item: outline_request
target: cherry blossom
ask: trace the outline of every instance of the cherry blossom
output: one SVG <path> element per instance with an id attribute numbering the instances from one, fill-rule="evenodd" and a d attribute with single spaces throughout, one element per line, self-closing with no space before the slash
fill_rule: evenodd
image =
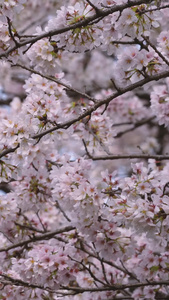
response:
<path id="1" fill-rule="evenodd" d="M 66 47 L 67 50 L 76 51 L 84 51 L 88 49 L 91 49 L 100 45 L 99 38 L 101 34 L 102 30 L 102 24 L 100 21 L 98 25 L 96 25 L 83 27 L 82 29 L 76 29 L 66 34 L 61 34 L 58 39 L 58 37 L 54 38 L 54 39 L 57 43 L 59 47 Z M 72 25 L 88 17 L 92 14 L 92 10 L 91 6 L 87 4 L 83 6 L 83 4 L 76 3 L 74 6 L 67 6 L 69 7 L 62 6 L 60 10 L 57 12 L 57 16 L 56 17 L 51 19 L 45 29 L 46 31 L 53 30 L 56 28 L 62 28 L 63 26 Z"/>

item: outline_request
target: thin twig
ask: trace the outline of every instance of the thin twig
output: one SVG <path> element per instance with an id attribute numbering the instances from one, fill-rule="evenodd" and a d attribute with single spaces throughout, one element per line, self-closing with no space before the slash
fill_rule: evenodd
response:
<path id="1" fill-rule="evenodd" d="M 126 93 L 126 92 L 131 91 L 146 84 L 147 83 L 155 80 L 156 81 L 161 80 L 159 79 L 165 78 L 169 76 L 169 71 L 166 71 L 147 77 L 139 81 L 124 88 L 123 89 L 122 87 L 120 92 L 115 92 L 111 95 L 108 97 L 99 101 L 96 98 L 97 102 L 94 105 L 85 110 L 85 112 L 84 112 L 73 119 L 70 120 L 63 123 L 58 124 L 52 128 L 49 129 L 33 136 L 31 137 L 34 139 L 41 138 L 47 134 L 59 129 L 66 129 L 70 127 L 73 124 L 81 120 L 86 117 L 91 115 L 92 113 L 93 112 L 103 105 L 107 104 L 119 96 Z"/>
<path id="2" fill-rule="evenodd" d="M 24 229 L 29 230 L 40 233 L 44 233 L 44 231 L 42 230 L 40 230 L 30 225 L 21 224 L 17 222 L 13 222 L 16 223 L 14 224 Z"/>
<path id="3" fill-rule="evenodd" d="M 14 148 L 10 148 L 3 150 L 0 154 L 0 158 L 1 158 L 10 153 L 15 152 L 16 149 L 19 148 L 19 144 Z"/>
<path id="4" fill-rule="evenodd" d="M 96 135 L 91 128 L 88 128 L 90 127 L 86 125 L 85 128 L 86 126 L 86 130 L 88 130 L 90 134 L 94 136 L 92 137 L 96 138 L 94 139 L 97 140 L 100 145 L 105 152 L 106 153 L 109 155 L 111 154 L 107 146 L 102 142 L 101 138 L 98 138 L 100 137 Z M 83 139 L 83 143 L 84 145 L 84 141 Z"/>
<path id="5" fill-rule="evenodd" d="M 166 280 L 162 281 L 155 281 L 143 282 L 132 284 L 126 284 L 122 285 L 118 284 L 115 284 L 109 287 L 91 288 L 73 287 L 63 286 L 63 290 L 64 289 L 77 292 L 78 293 L 88 292 L 111 291 L 119 291 L 127 289 L 135 289 L 140 287 L 153 286 L 169 286 L 169 281 L 165 281 Z"/>
<path id="6" fill-rule="evenodd" d="M 151 47 L 161 58 L 169 67 L 169 62 L 163 55 L 150 41 L 146 36 L 142 35 L 142 36 L 147 43 L 147 44 L 151 46 Z"/>
<path id="7" fill-rule="evenodd" d="M 38 75 L 41 76 L 41 77 L 56 83 L 63 86 L 67 89 L 71 91 L 76 93 L 77 94 L 90 100 L 93 102 L 96 102 L 96 99 L 95 99 L 89 95 L 78 90 L 74 88 L 73 88 L 65 83 L 51 76 L 44 75 L 43 73 L 37 71 L 32 68 L 30 68 L 18 63 L 14 64 L 12 62 L 11 66 L 14 67 L 19 67 L 33 73 Z"/>
<path id="8" fill-rule="evenodd" d="M 61 207 L 58 201 L 56 199 L 56 206 L 61 212 L 68 222 L 71 222 L 71 220 L 67 215 L 63 209 Z"/>
<path id="9" fill-rule="evenodd" d="M 142 126 L 150 122 L 155 119 L 155 116 L 149 118 L 148 119 L 142 120 L 136 123 L 135 123 L 133 127 L 129 128 L 124 131 L 117 133 L 116 137 L 115 135 L 114 138 L 118 138 L 125 134 L 134 130 L 137 128 Z"/>
<path id="10" fill-rule="evenodd" d="M 88 1 L 88 3 L 95 11 L 97 15 L 100 15 L 101 14 L 101 10 L 93 4 L 90 0 L 86 0 L 87 3 Z"/>
<path id="11" fill-rule="evenodd" d="M 100 156 L 93 156 L 88 152 L 90 151 L 86 151 L 87 154 L 89 158 L 95 161 L 98 160 L 109 160 L 126 159 L 155 159 L 157 161 L 165 160 L 169 160 L 169 155 L 161 155 L 145 154 L 137 154 L 117 155 Z"/>
<path id="12" fill-rule="evenodd" d="M 10 246 L 4 247 L 5 248 L 0 248 L 0 252 L 5 252 L 15 248 L 25 246 L 31 243 L 44 240 L 54 238 L 55 235 L 66 232 L 70 231 L 75 229 L 76 228 L 72 226 L 69 226 L 65 227 L 61 229 L 40 235 L 36 235 L 35 237 L 35 235 L 31 238 L 17 243 Z"/>
<path id="13" fill-rule="evenodd" d="M 140 15 L 150 12 L 157 11 L 164 9 L 169 8 L 169 5 L 165 5 L 163 6 L 159 6 L 155 8 L 149 9 L 146 10 L 146 9 L 142 11 L 139 12 Z"/>
<path id="14" fill-rule="evenodd" d="M 10 19 L 8 18 L 10 17 L 7 17 L 8 27 L 8 29 L 10 36 L 14 42 L 17 48 L 18 46 L 19 48 L 19 43 L 15 38 L 12 31 L 12 24 Z"/>

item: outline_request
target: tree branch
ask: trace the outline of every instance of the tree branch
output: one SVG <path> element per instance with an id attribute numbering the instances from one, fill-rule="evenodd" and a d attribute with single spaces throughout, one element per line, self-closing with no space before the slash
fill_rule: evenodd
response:
<path id="1" fill-rule="evenodd" d="M 15 152 L 16 149 L 19 148 L 19 144 L 14 148 L 10 148 L 3 150 L 0 154 L 0 158 L 1 158 L 10 153 Z"/>
<path id="2" fill-rule="evenodd" d="M 150 117 L 149 119 L 138 121 L 140 122 L 135 123 L 133 127 L 129 128 L 124 131 L 117 133 L 116 137 L 115 135 L 114 138 L 118 138 L 125 134 L 134 130 L 139 127 L 144 125 L 150 122 L 154 119 L 155 119 L 155 116 L 152 116 L 154 117 Z"/>
<path id="3" fill-rule="evenodd" d="M 78 90 L 74 88 L 73 88 L 65 83 L 53 77 L 45 75 L 37 71 L 32 68 L 27 67 L 18 63 L 14 64 L 12 62 L 11 66 L 14 67 L 19 67 L 33 73 L 38 75 L 46 79 L 56 83 L 65 87 L 66 89 L 76 93 L 77 94 L 90 100 L 94 102 L 96 102 L 96 100 L 92 97 L 89 95 Z M 11 62 L 10 59 L 9 62 Z"/>
<path id="4" fill-rule="evenodd" d="M 76 229 L 75 227 L 71 226 L 67 226 L 67 227 L 54 231 L 40 235 L 34 236 L 34 237 L 21 242 L 19 242 L 10 246 L 8 246 L 4 248 L 0 248 L 0 252 L 5 252 L 15 248 L 25 246 L 33 242 L 35 242 L 39 241 L 53 238 L 55 235 L 66 232 Z"/>
<path id="5" fill-rule="evenodd" d="M 159 50 L 158 52 L 158 50 L 150 41 L 146 36 L 142 35 L 142 36 L 148 45 L 150 45 L 152 49 L 156 52 L 163 61 L 169 66 L 169 62 Z"/>
<path id="6" fill-rule="evenodd" d="M 129 91 L 131 91 L 146 84 L 147 83 L 153 81 L 157 81 L 163 78 L 165 78 L 169 76 L 169 71 L 165 71 L 158 74 L 153 75 L 139 81 L 124 88 L 121 88 L 119 92 L 118 90 L 108 97 L 99 101 L 96 99 L 93 100 L 97 101 L 94 105 L 89 108 L 85 110 L 85 112 L 74 118 L 63 123 L 58 124 L 49 129 L 37 134 L 34 135 L 30 138 L 36 139 L 40 139 L 44 136 L 50 133 L 59 129 L 66 129 L 68 128 L 75 123 L 82 120 L 84 118 L 91 115 L 95 110 L 101 106 L 107 104 L 119 96 L 124 94 Z M 19 147 L 19 143 L 15 148 L 10 148 L 5 150 L 1 152 L 0 157 L 1 158 L 9 153 L 13 152 Z M 164 159 L 169 159 L 167 158 L 161 158 Z M 115 158 L 113 159 L 117 159 L 119 158 Z"/>
<path id="7" fill-rule="evenodd" d="M 102 11 L 97 7 L 89 0 L 86 0 L 86 3 L 87 1 L 89 5 L 95 10 L 97 15 L 101 15 L 102 13 Z"/>
<path id="8" fill-rule="evenodd" d="M 147 282 L 131 284 L 128 284 L 124 285 L 116 284 L 109 287 L 93 288 L 74 287 L 70 287 L 62 286 L 62 288 L 67 290 L 74 291 L 78 293 L 88 292 L 111 291 L 119 291 L 127 289 L 135 289 L 140 287 L 153 286 L 159 286 L 157 285 L 163 286 L 161 285 L 169 286 L 169 281 L 154 281 L 150 282 L 151 281 Z"/>
<path id="9" fill-rule="evenodd" d="M 154 159 L 158 161 L 165 160 L 169 160 L 169 155 L 160 155 L 144 154 L 137 154 L 117 155 L 100 156 L 93 156 L 88 152 L 90 151 L 86 151 L 87 154 L 89 158 L 95 161 L 98 160 L 109 160 L 126 159 Z"/>
<path id="10" fill-rule="evenodd" d="M 106 98 L 99 101 L 96 98 L 95 100 L 97 101 L 94 105 L 87 109 L 86 110 L 86 111 L 75 118 L 64 123 L 57 124 L 57 125 L 52 128 L 45 131 L 35 135 L 31 137 L 34 139 L 41 138 L 45 135 L 59 129 L 66 129 L 70 127 L 73 124 L 92 114 L 92 112 L 94 112 L 98 108 L 103 105 L 108 104 L 114 99 L 121 95 L 125 94 L 126 92 L 131 91 L 146 84 L 147 83 L 155 80 L 156 81 L 161 80 L 159 79 L 165 78 L 169 76 L 169 71 L 165 71 L 151 76 L 149 76 L 139 81 L 124 88 L 120 88 L 120 91 L 114 92 L 113 94 Z"/>
<path id="11" fill-rule="evenodd" d="M 33 45 L 35 43 L 39 40 L 45 38 L 50 38 L 55 35 L 58 35 L 65 32 L 90 25 L 90 23 L 94 21 L 96 23 L 100 21 L 100 18 L 98 18 L 98 13 L 95 13 L 95 14 L 71 25 L 58 29 L 47 32 L 44 33 L 22 42 L 18 42 L 18 44 L 13 47 L 9 48 L 8 50 L 1 54 L 0 53 L 0 58 L 5 57 L 6 57 L 11 53 L 19 48 L 20 48 L 29 44 Z M 119 11 L 120 13 L 124 10 L 133 6 L 142 4 L 147 3 L 147 0 L 135 0 L 124 4 L 118 5 L 102 10 L 99 11 L 99 17 L 105 17 L 112 13 L 117 12 Z M 152 0 L 151 0 L 150 3 L 154 1 Z"/>

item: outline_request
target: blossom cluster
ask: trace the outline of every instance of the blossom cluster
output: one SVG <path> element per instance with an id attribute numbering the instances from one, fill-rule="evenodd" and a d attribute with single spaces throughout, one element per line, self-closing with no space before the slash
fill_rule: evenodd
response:
<path id="1" fill-rule="evenodd" d="M 71 51 L 82 51 L 89 50 L 100 45 L 99 38 L 103 29 L 102 28 L 102 23 L 100 22 L 97 24 L 92 26 L 88 25 L 81 28 L 76 28 L 66 33 L 59 35 L 59 38 L 54 36 L 53 38 L 57 43 L 58 47 L 65 47 Z M 77 3 L 73 6 L 67 6 L 69 7 L 62 6 L 56 17 L 49 20 L 47 27 L 44 30 L 49 31 L 66 26 L 70 26 L 74 24 L 83 20 L 91 15 L 93 10 L 89 4 L 84 5 L 84 7 L 82 3 Z"/>
<path id="2" fill-rule="evenodd" d="M 140 49 L 136 46 L 132 46 L 127 49 L 123 49 L 120 53 L 118 58 L 119 60 L 119 64 L 117 64 L 117 70 L 116 68 L 117 75 L 118 73 L 117 78 L 123 78 L 122 84 L 127 84 L 131 81 L 133 83 L 145 78 L 149 75 L 153 75 L 159 72 L 160 71 L 164 70 L 164 64 L 161 58 L 156 54 L 154 50 L 148 48 L 148 51 L 144 49 Z"/>
<path id="3" fill-rule="evenodd" d="M 57 45 L 55 50 L 55 42 L 49 42 L 48 39 L 42 39 L 44 40 L 40 40 L 37 42 L 28 50 L 27 55 L 31 62 L 31 64 L 34 68 L 34 69 L 38 71 L 42 71 L 45 69 L 47 74 L 54 75 L 60 71 L 60 63 L 61 55 L 62 55 L 60 50 L 57 50 Z"/>

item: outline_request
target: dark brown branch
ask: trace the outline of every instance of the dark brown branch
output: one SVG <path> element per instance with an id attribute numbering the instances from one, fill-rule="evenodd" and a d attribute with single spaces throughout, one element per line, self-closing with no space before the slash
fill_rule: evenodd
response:
<path id="1" fill-rule="evenodd" d="M 83 259 L 82 261 L 79 261 L 75 259 L 70 256 L 69 257 L 70 259 L 75 262 L 83 266 L 83 267 L 90 275 L 94 280 L 96 284 L 96 282 L 98 282 L 102 284 L 103 286 L 107 286 L 106 285 L 103 281 L 96 277 L 92 271 L 91 271 L 90 267 L 88 267 L 83 263 Z"/>
<path id="2" fill-rule="evenodd" d="M 86 143 L 84 139 L 82 139 L 83 144 L 86 152 L 88 156 L 88 157 L 93 159 L 91 155 L 88 150 Z"/>
<path id="3" fill-rule="evenodd" d="M 71 222 L 71 220 L 67 215 L 63 209 L 61 207 L 58 201 L 56 201 L 56 206 L 61 212 L 68 222 Z"/>
<path id="4" fill-rule="evenodd" d="M 118 123 L 113 124 L 112 127 L 116 127 L 128 125 L 133 125 L 133 122 L 129 121 L 128 122 L 124 122 Z"/>
<path id="5" fill-rule="evenodd" d="M 169 8 L 169 5 L 165 5 L 163 6 L 159 6 L 155 8 L 149 9 L 142 11 L 139 12 L 140 15 L 143 14 L 150 12 L 157 11 L 164 9 Z"/>
<path id="6" fill-rule="evenodd" d="M 87 131 L 88 129 L 88 131 L 100 145 L 105 152 L 106 154 L 110 155 L 111 154 L 107 146 L 103 143 L 101 138 L 98 138 L 100 137 L 96 135 L 91 128 L 88 128 L 90 127 L 86 125 L 85 127 Z M 84 140 L 82 140 L 83 142 L 84 145 Z"/>
<path id="7" fill-rule="evenodd" d="M 108 286 L 109 284 L 110 286 L 110 282 L 108 281 L 106 272 L 104 264 L 104 260 L 102 259 L 100 259 L 101 267 L 102 267 L 102 271 L 104 279 Z"/>
<path id="8" fill-rule="evenodd" d="M 140 287 L 153 286 L 159 286 L 157 285 L 163 286 L 161 285 L 169 286 L 169 281 L 154 281 L 150 282 L 151 281 L 147 282 L 131 284 L 128 284 L 124 285 L 116 284 L 109 287 L 94 288 L 90 288 L 74 287 L 63 286 L 62 288 L 65 290 L 68 290 L 73 291 L 78 293 L 89 292 L 93 292 L 110 291 L 119 291 L 127 289 L 135 289 Z"/>
<path id="9" fill-rule="evenodd" d="M 0 248 L 0 252 L 3 252 L 8 251 L 15 248 L 25 246 L 33 242 L 41 241 L 44 240 L 54 238 L 55 235 L 66 232 L 70 231 L 75 229 L 75 227 L 71 226 L 67 226 L 67 227 L 54 231 L 40 235 L 35 236 L 32 238 L 28 239 L 24 241 L 19 242 L 10 246 L 4 247 L 5 248 Z"/>
<path id="10" fill-rule="evenodd" d="M 101 262 L 101 261 L 106 264 L 124 273 L 125 274 L 129 275 L 129 276 L 138 281 L 138 280 L 135 275 L 130 273 L 130 274 L 127 273 L 125 269 L 120 266 L 116 264 L 111 261 L 106 260 L 100 257 L 98 253 L 95 254 L 95 253 L 88 251 L 84 245 L 83 241 L 79 239 L 80 241 L 80 247 L 75 247 L 78 249 L 86 253 L 90 256 L 96 259 Z M 90 246 L 88 245 L 87 245 L 88 247 Z M 94 250 L 92 249 L 91 249 L 92 251 Z"/>
<path id="11" fill-rule="evenodd" d="M 14 148 L 10 148 L 3 150 L 0 154 L 0 158 L 1 158 L 10 153 L 15 152 L 16 149 L 19 148 L 19 144 Z"/>
<path id="12" fill-rule="evenodd" d="M 34 139 L 42 138 L 45 135 L 59 129 L 66 129 L 70 127 L 73 124 L 79 121 L 88 116 L 89 116 L 98 108 L 103 105 L 108 104 L 114 99 L 121 95 L 127 93 L 125 92 L 131 91 L 146 84 L 147 83 L 155 80 L 156 81 L 161 80 L 159 79 L 165 78 L 169 76 L 169 71 L 165 71 L 158 74 L 153 75 L 145 78 L 139 81 L 124 88 L 120 88 L 120 91 L 115 92 L 111 95 L 108 97 L 104 99 L 99 101 L 96 98 L 95 100 L 97 101 L 94 105 L 87 109 L 86 110 L 85 112 L 75 118 L 64 123 L 57 124 L 57 125 L 45 131 L 40 133 L 33 136 L 31 137 Z"/>
<path id="13" fill-rule="evenodd" d="M 137 128 L 149 123 L 150 122 L 154 119 L 155 119 L 154 115 L 153 117 L 151 117 L 148 119 L 140 121 L 136 123 L 135 123 L 133 127 L 129 128 L 124 131 L 117 133 L 116 137 L 115 135 L 114 138 L 118 138 L 125 134 L 134 130 Z"/>
<path id="14" fill-rule="evenodd" d="M 102 299 L 103 300 L 134 300 L 134 298 L 130 296 L 123 296 L 121 297 L 117 297 Z"/>
<path id="15" fill-rule="evenodd" d="M 89 0 L 86 0 L 87 3 L 95 10 L 97 15 L 102 15 L 102 11 L 97 7 Z"/>
<path id="16" fill-rule="evenodd" d="M 18 45 L 10 48 L 5 52 L 1 54 L 0 53 L 0 58 L 5 57 L 6 57 L 11 53 L 17 49 L 27 45 L 30 44 L 32 45 L 38 41 L 44 38 L 51 38 L 52 36 L 61 34 L 74 29 L 84 27 L 94 22 L 96 23 L 100 21 L 100 17 L 105 17 L 115 12 L 121 12 L 126 9 L 133 6 L 138 5 L 145 3 L 147 3 L 147 0 L 136 0 L 120 5 L 116 5 L 112 7 L 102 10 L 99 11 L 99 16 L 97 12 L 95 14 L 80 21 L 74 24 L 58 29 L 43 33 L 43 34 L 34 37 L 25 41 L 18 43 Z M 153 0 L 149 1 L 153 3 Z"/>
<path id="17" fill-rule="evenodd" d="M 117 86 L 117 85 L 114 79 L 112 78 L 111 77 L 111 81 L 113 85 L 113 86 L 116 90 L 117 92 L 121 92 L 121 88 Z"/>
<path id="18" fill-rule="evenodd" d="M 143 41 L 138 40 L 140 39 L 135 38 L 134 40 L 130 40 L 126 41 L 125 39 L 125 41 L 121 40 L 118 41 L 118 40 L 111 41 L 111 44 L 120 45 L 118 44 L 127 45 L 140 45 L 141 49 L 145 49 L 148 50 L 147 46 L 145 45 L 144 45 Z"/>
<path id="19" fill-rule="evenodd" d="M 126 159 L 155 159 L 157 161 L 165 160 L 169 160 L 169 155 L 161 155 L 143 154 L 136 154 L 118 155 L 120 154 L 116 155 L 100 156 L 92 156 L 89 151 L 88 152 L 87 146 L 84 140 L 82 140 L 85 148 L 86 153 L 90 159 L 95 160 L 109 160 Z"/>
<path id="20" fill-rule="evenodd" d="M 8 18 L 10 17 L 7 17 L 8 27 L 9 34 L 16 46 L 17 47 L 19 47 L 19 43 L 18 42 L 15 38 L 12 31 L 12 24 L 10 19 Z"/>
<path id="21" fill-rule="evenodd" d="M 13 222 L 16 223 L 14 224 L 24 229 L 36 232 L 41 233 L 43 234 L 44 232 L 44 230 L 41 230 L 34 227 L 30 225 L 21 224 L 17 222 Z"/>
<path id="22" fill-rule="evenodd" d="M 0 277 L 5 279 L 6 280 L 0 279 L 0 282 L 5 285 L 9 285 L 11 284 L 15 286 L 23 286 L 23 287 L 35 289 L 35 288 L 47 291 L 51 293 L 57 293 L 59 294 L 61 290 L 71 291 L 75 293 L 76 294 L 87 292 L 94 292 L 113 291 L 122 291 L 126 289 L 133 289 L 141 287 L 150 286 L 159 286 L 157 285 L 163 286 L 167 286 L 169 285 L 169 281 L 155 281 L 142 283 L 130 284 L 123 285 L 117 284 L 113 285 L 109 287 L 85 288 L 81 287 L 79 287 L 63 286 L 57 290 L 50 289 L 49 287 L 44 288 L 46 287 L 39 285 L 33 284 L 19 279 L 15 279 L 8 275 L 1 273 Z M 125 296 L 120 298 L 121 297 L 113 298 L 114 299 L 132 299 L 131 297 L 127 297 Z M 164 298 L 158 297 L 155 299 L 166 299 L 168 298 Z"/>
<path id="23" fill-rule="evenodd" d="M 125 154 L 120 155 L 116 155 L 100 156 L 93 156 L 88 152 L 90 151 L 86 151 L 87 154 L 89 158 L 95 161 L 96 160 L 109 160 L 126 159 L 154 159 L 158 161 L 165 160 L 169 160 L 169 155 L 160 155 L 144 154 L 129 154 L 125 155 Z"/>
<path id="24" fill-rule="evenodd" d="M 65 87 L 66 89 L 76 93 L 77 94 L 90 100 L 94 102 L 97 101 L 94 98 L 89 95 L 78 90 L 74 88 L 73 88 L 65 83 L 53 77 L 45 75 L 33 69 L 20 64 L 19 63 L 15 64 L 12 63 L 11 66 L 14 67 L 19 67 L 35 74 L 39 75 L 44 78 L 51 81 L 61 85 Z"/>
<path id="25" fill-rule="evenodd" d="M 157 81 L 161 79 L 165 78 L 169 76 L 169 71 L 165 71 L 158 74 L 156 74 L 141 80 L 124 88 L 121 88 L 120 91 L 115 92 L 111 95 L 108 97 L 104 99 L 99 101 L 97 99 L 93 99 L 97 101 L 94 105 L 87 109 L 86 110 L 86 111 L 75 118 L 70 120 L 63 123 L 58 124 L 55 126 L 47 130 L 32 136 L 33 139 L 39 139 L 48 134 L 59 129 L 66 129 L 68 128 L 75 123 L 90 115 L 101 106 L 107 104 L 119 96 L 126 93 L 126 92 L 134 90 L 136 88 L 140 87 L 149 82 L 153 81 Z M 1 158 L 9 153 L 13 152 L 19 147 L 19 143 L 16 147 L 7 149 L 1 152 L 0 157 Z M 122 157 L 125 158 L 131 158 L 129 157 Z M 117 158 L 119 157 L 115 158 L 113 159 L 119 159 Z M 162 158 L 160 159 L 164 159 L 166 158 Z"/>
<path id="26" fill-rule="evenodd" d="M 1 282 L 5 285 L 9 285 L 11 284 L 15 286 L 21 286 L 34 289 L 37 288 L 44 290 L 48 290 L 49 292 L 49 289 L 48 288 L 44 288 L 43 286 L 32 284 L 28 282 L 23 281 L 19 279 L 15 279 L 10 276 L 9 276 L 5 274 L 2 273 L 1 272 L 0 277 L 1 278 L 1 277 L 5 279 L 7 281 L 4 281 L 1 279 L 0 280 L 0 284 Z"/>
<path id="27" fill-rule="evenodd" d="M 169 62 L 159 50 L 158 52 L 158 49 L 152 44 L 148 38 L 143 35 L 142 36 L 148 45 L 150 45 L 153 50 L 159 55 L 159 58 L 160 56 L 162 60 L 169 66 Z"/>

